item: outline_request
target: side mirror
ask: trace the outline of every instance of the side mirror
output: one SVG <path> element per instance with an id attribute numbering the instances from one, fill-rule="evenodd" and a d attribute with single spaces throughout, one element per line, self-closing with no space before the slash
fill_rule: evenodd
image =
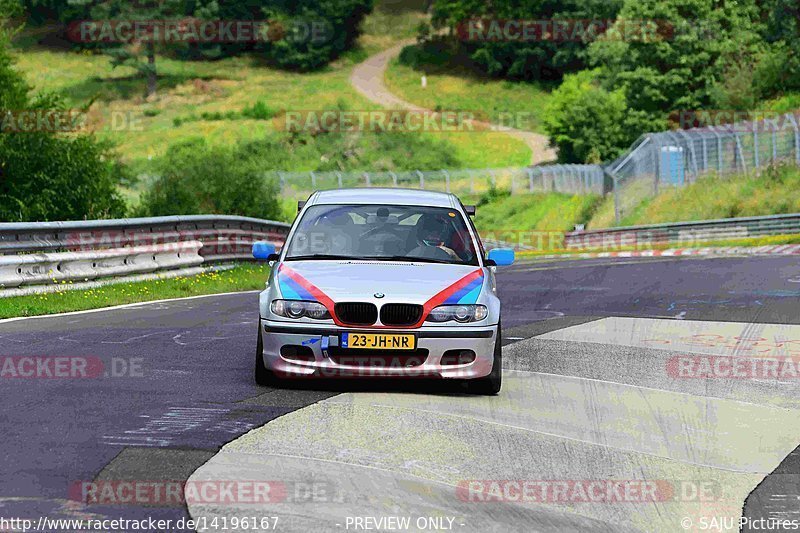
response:
<path id="1" fill-rule="evenodd" d="M 279 255 L 277 254 L 275 245 L 265 241 L 255 242 L 253 246 L 252 254 L 255 259 L 261 261 L 275 261 L 279 259 Z"/>
<path id="2" fill-rule="evenodd" d="M 487 263 L 491 262 L 495 264 L 492 266 L 508 266 L 512 265 L 515 261 L 515 251 L 512 249 L 492 249 L 488 255 L 488 259 Z"/>

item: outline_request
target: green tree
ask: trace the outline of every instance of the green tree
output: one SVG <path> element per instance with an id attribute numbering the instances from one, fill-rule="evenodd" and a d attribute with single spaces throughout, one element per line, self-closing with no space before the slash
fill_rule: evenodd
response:
<path id="1" fill-rule="evenodd" d="M 527 80 L 544 79 L 560 79 L 564 73 L 576 71 L 586 66 L 586 48 L 594 38 L 591 31 L 575 31 L 566 39 L 548 37 L 519 42 L 499 40 L 463 40 L 460 47 L 477 65 L 490 75 L 511 79 Z M 434 25 L 439 28 L 448 27 L 455 30 L 471 19 L 552 21 L 556 24 L 566 24 L 574 30 L 580 28 L 582 23 L 590 20 L 603 21 L 615 19 L 623 0 L 502 0 L 494 2 L 487 2 L 480 0 L 444 0 L 434 3 L 433 19 Z"/>
<path id="2" fill-rule="evenodd" d="M 117 191 L 117 185 L 123 171 L 116 162 L 116 157 L 108 145 L 96 141 L 93 136 L 78 134 L 62 135 L 47 131 L 24 132 L 0 131 L 0 221 L 39 221 L 113 217 L 125 215 L 125 206 Z M 0 123 L 23 112 L 43 112 L 61 109 L 58 99 L 52 96 L 42 95 L 29 99 L 28 94 L 30 89 L 13 66 L 13 59 L 10 53 L 10 33 L 0 28 Z"/>
<path id="3" fill-rule="evenodd" d="M 762 15 L 765 19 L 764 36 L 767 42 L 772 44 L 770 54 L 762 64 L 759 72 L 770 84 L 768 88 L 773 93 L 800 89 L 800 3 L 796 0 L 761 0 Z"/>
<path id="4" fill-rule="evenodd" d="M 373 10 L 373 0 L 274 0 L 264 7 L 264 15 L 284 28 L 286 33 L 277 35 L 275 39 L 267 43 L 265 51 L 269 59 L 281 67 L 305 71 L 319 69 L 349 49 L 353 47 L 360 33 L 363 18 Z"/>
<path id="5" fill-rule="evenodd" d="M 0 0 L 0 110 L 21 109 L 27 104 L 27 95 L 29 88 L 23 77 L 13 68 L 14 61 L 9 49 L 13 30 L 3 28 L 5 21 L 2 14 L 10 15 L 19 14 L 20 5 L 13 0 Z"/>
<path id="6" fill-rule="evenodd" d="M 712 103 L 712 89 L 734 63 L 746 63 L 746 57 L 758 54 L 760 44 L 758 11 L 750 0 L 738 2 L 721 2 L 714 0 L 626 0 L 619 14 L 621 20 L 652 20 L 668 26 L 666 34 L 656 40 L 631 40 L 604 38 L 592 44 L 588 50 L 592 64 L 607 67 L 606 87 L 623 88 L 630 107 L 644 112 L 653 117 L 664 116 L 671 111 L 703 109 Z"/>
<path id="7" fill-rule="evenodd" d="M 665 124 L 651 121 L 643 114 L 629 108 L 624 91 L 620 89 L 609 91 L 602 87 L 600 80 L 603 71 L 599 69 L 566 75 L 563 83 L 553 94 L 546 108 L 544 125 L 553 146 L 557 148 L 559 161 L 566 163 L 603 162 L 617 157 L 634 142 L 641 132 L 650 129 L 660 129 Z"/>
<path id="8" fill-rule="evenodd" d="M 27 16 L 28 22 L 36 24 L 52 21 L 66 22 L 85 19 L 88 15 L 88 3 L 85 1 L 63 0 L 22 0 L 22 5 Z"/>
<path id="9" fill-rule="evenodd" d="M 127 21 L 131 22 L 140 21 L 160 21 L 178 20 L 189 14 L 185 0 L 102 0 L 92 6 L 91 13 L 92 17 L 100 21 Z M 138 40 L 135 36 L 130 42 L 116 43 L 105 48 L 106 53 L 110 56 L 113 67 L 126 66 L 131 67 L 141 74 L 146 80 L 147 88 L 146 93 L 149 98 L 157 93 L 157 82 L 158 74 L 156 60 L 157 47 L 159 43 L 160 37 L 156 32 L 150 33 L 145 32 Z"/>

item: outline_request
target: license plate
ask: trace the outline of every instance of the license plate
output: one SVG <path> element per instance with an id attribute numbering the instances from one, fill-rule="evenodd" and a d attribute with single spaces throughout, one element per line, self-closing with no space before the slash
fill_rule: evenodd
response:
<path id="1" fill-rule="evenodd" d="M 363 349 L 386 350 L 416 350 L 416 336 L 412 334 L 372 334 L 346 333 L 342 335 L 340 346 L 344 349 Z"/>

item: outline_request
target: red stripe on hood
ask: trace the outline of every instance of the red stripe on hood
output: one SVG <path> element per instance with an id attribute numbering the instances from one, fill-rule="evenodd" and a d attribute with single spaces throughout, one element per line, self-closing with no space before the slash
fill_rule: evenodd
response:
<path id="1" fill-rule="evenodd" d="M 424 306 L 423 317 L 421 321 L 416 327 L 420 327 L 427 318 L 431 311 L 447 300 L 450 296 L 468 285 L 477 278 L 483 277 L 483 272 L 481 268 L 472 272 L 445 289 L 441 291 L 428 301 Z"/>
<path id="2" fill-rule="evenodd" d="M 332 316 L 335 316 L 334 309 L 335 304 L 331 298 L 297 272 L 284 264 L 280 265 L 279 274 L 285 274 L 308 291 L 310 293 L 322 304 L 328 309 Z"/>

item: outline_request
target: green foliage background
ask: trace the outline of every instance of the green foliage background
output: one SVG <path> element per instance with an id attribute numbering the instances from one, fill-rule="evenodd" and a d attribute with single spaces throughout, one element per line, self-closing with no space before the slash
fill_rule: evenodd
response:
<path id="1" fill-rule="evenodd" d="M 125 214 L 125 206 L 117 191 L 117 185 L 124 176 L 110 147 L 89 135 L 74 134 L 66 135 L 42 131 L 26 133 L 0 132 L 0 221 L 12 222 L 62 220 L 121 216 Z M 0 30 L 0 122 L 5 117 L 27 111 L 58 110 L 61 106 L 57 97 L 49 95 L 28 96 L 29 88 L 21 76 L 13 67 L 13 60 L 9 50 L 9 30 Z"/>

